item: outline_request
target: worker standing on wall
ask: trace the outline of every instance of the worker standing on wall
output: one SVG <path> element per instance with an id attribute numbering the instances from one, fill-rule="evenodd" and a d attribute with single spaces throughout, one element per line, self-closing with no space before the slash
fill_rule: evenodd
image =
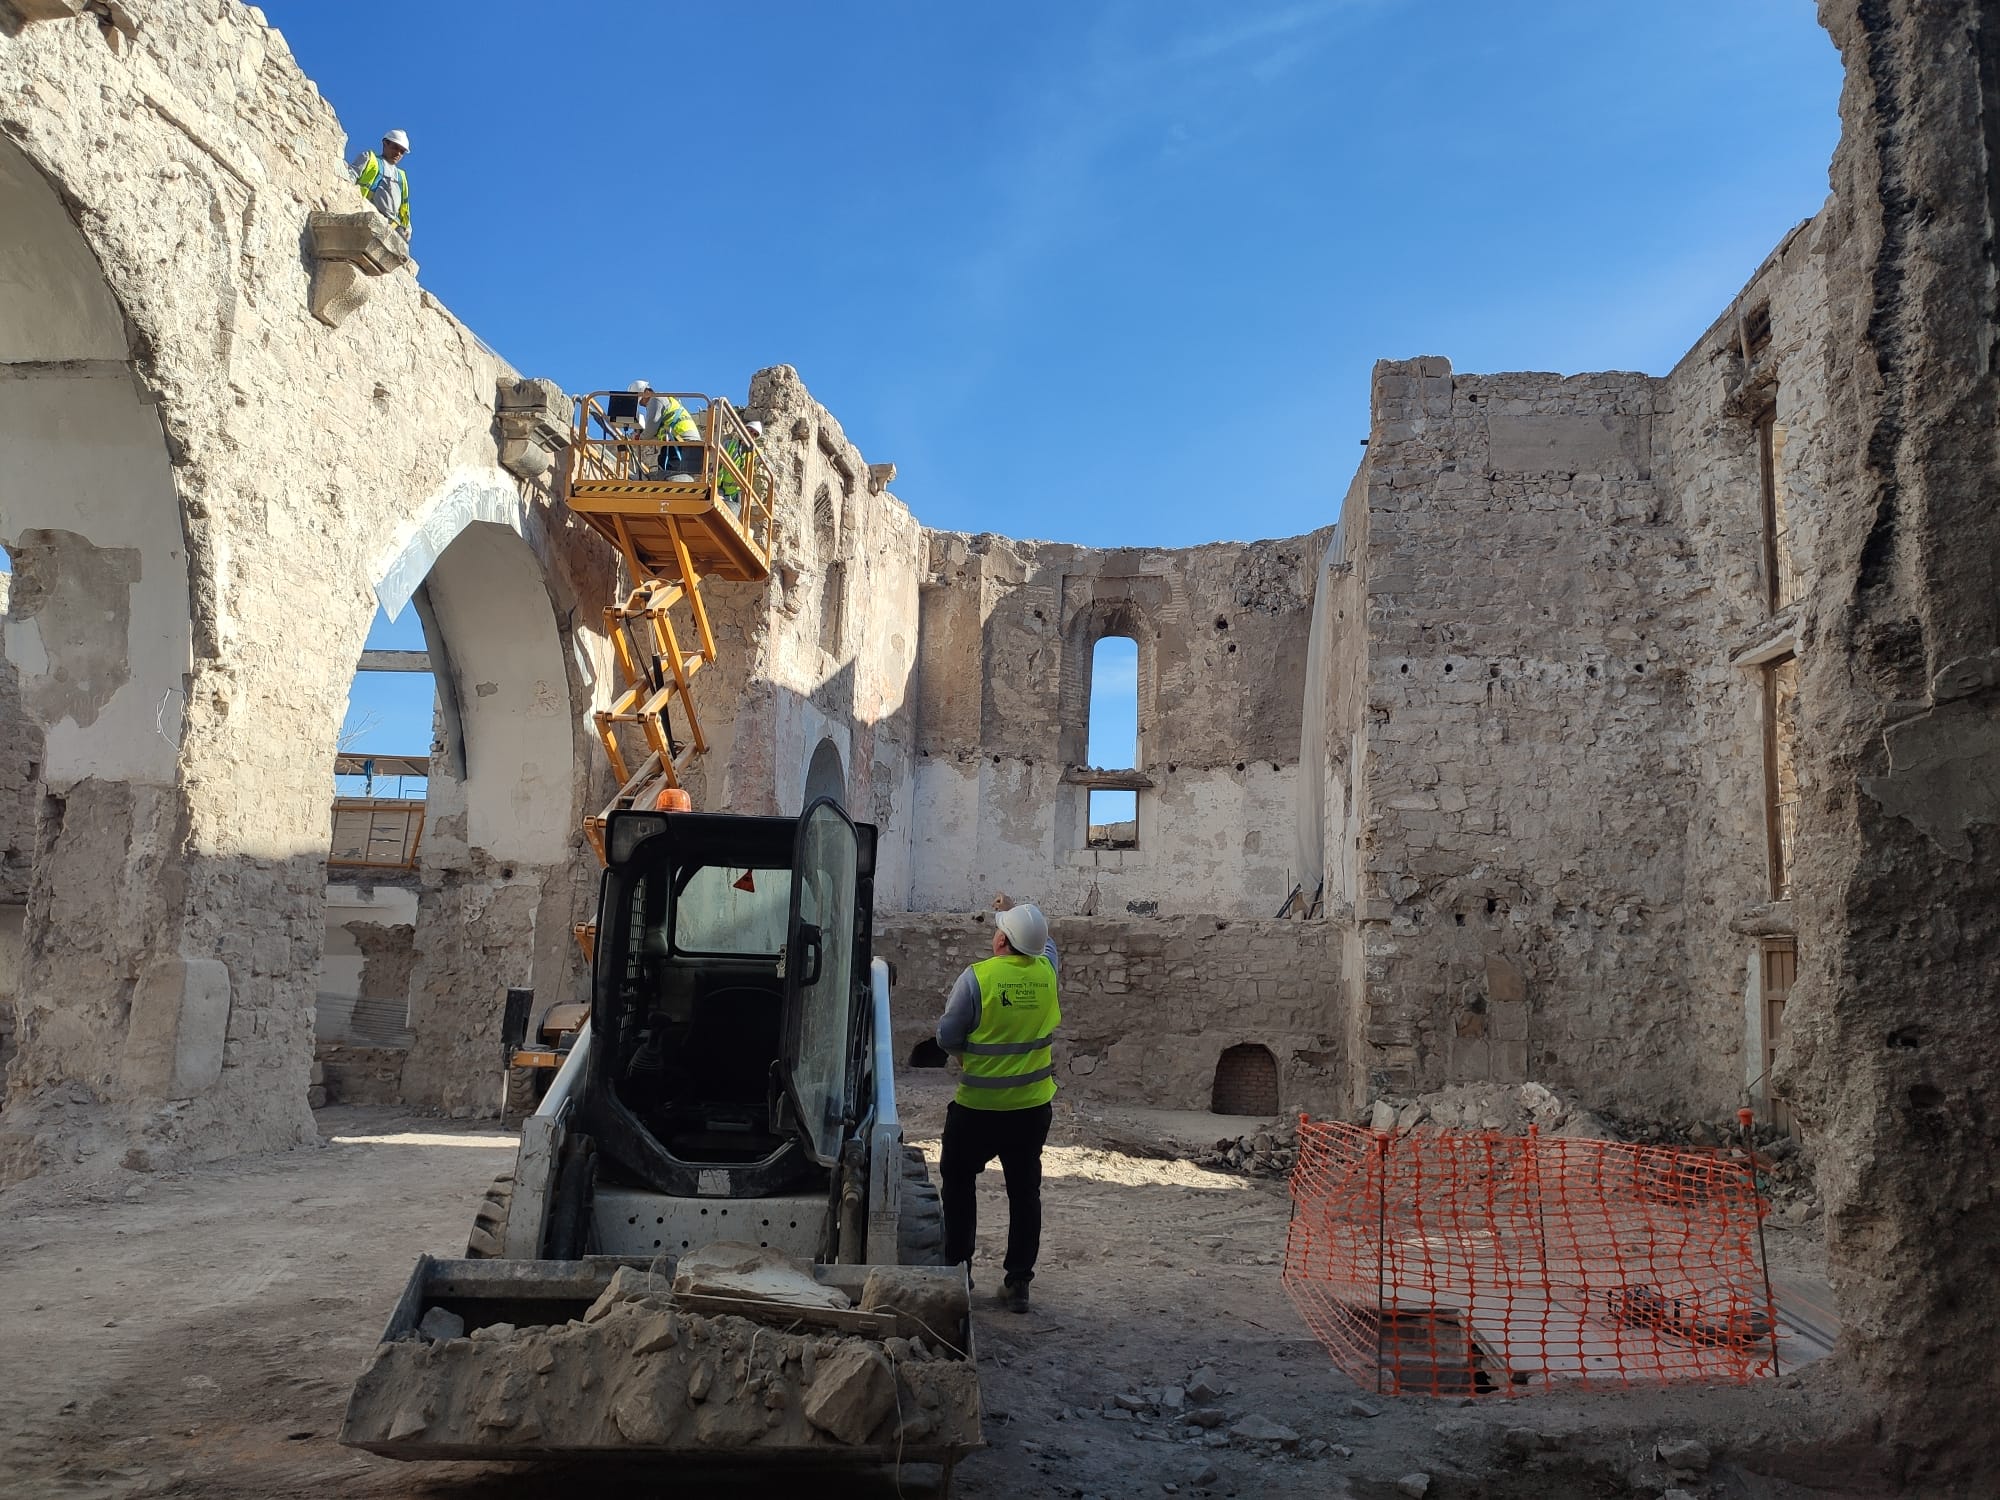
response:
<path id="1" fill-rule="evenodd" d="M 398 163 L 409 153 L 409 139 L 404 131 L 395 128 L 384 136 L 379 152 L 365 151 L 350 165 L 350 174 L 363 195 L 386 217 L 397 224 L 407 239 L 411 232 L 408 173 Z"/>
<path id="2" fill-rule="evenodd" d="M 997 1155 L 1001 1164 L 1010 1209 L 1002 1300 L 1011 1312 L 1026 1313 L 1041 1238 L 1041 1158 L 1051 1125 L 1055 1084 L 1051 1041 L 1061 1019 L 1058 995 L 1058 954 L 1044 916 L 1035 905 L 1016 905 L 1004 896 L 996 898 L 996 926 L 991 957 L 967 968 L 956 982 L 936 1032 L 939 1045 L 962 1062 L 962 1082 L 946 1114 L 940 1168 L 947 1264 L 970 1263 L 976 1242 L 976 1178 Z"/>

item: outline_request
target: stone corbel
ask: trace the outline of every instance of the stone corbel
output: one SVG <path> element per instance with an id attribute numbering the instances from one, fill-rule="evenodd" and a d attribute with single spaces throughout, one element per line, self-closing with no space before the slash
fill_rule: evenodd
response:
<path id="1" fill-rule="evenodd" d="M 396 226 L 371 208 L 351 213 L 316 211 L 308 217 L 308 248 L 314 264 L 309 299 L 312 315 L 328 327 L 337 327 L 367 300 L 371 279 L 410 264 L 409 242 Z"/>
<path id="2" fill-rule="evenodd" d="M 527 379 L 516 382 L 502 381 L 497 388 L 496 405 L 501 441 L 500 464 L 521 480 L 535 480 L 550 471 L 557 453 L 567 447 L 570 431 L 570 400 L 554 380 Z"/>
<path id="3" fill-rule="evenodd" d="M 897 468 L 894 463 L 877 463 L 868 465 L 869 487 L 870 494 L 882 494 L 896 478 Z"/>

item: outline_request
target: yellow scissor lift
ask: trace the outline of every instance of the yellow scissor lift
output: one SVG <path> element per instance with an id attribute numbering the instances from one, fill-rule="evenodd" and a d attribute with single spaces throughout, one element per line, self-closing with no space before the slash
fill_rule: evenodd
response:
<path id="1" fill-rule="evenodd" d="M 585 832 L 602 862 L 604 822 L 612 812 L 666 801 L 706 742 L 690 691 L 691 678 L 717 654 L 702 586 L 705 581 L 758 582 L 769 578 L 774 488 L 768 460 L 739 413 L 725 400 L 696 393 L 598 392 L 576 397 L 566 475 L 566 500 L 573 513 L 612 542 L 624 560 L 631 588 L 621 602 L 605 609 L 605 621 L 624 684 L 609 708 L 594 713 L 594 724 L 621 789 L 603 812 L 585 819 Z M 642 400 L 677 399 L 697 420 L 697 439 L 641 438 Z M 635 767 L 628 761 L 619 730 L 636 729 L 649 752 Z M 588 954 L 595 932 L 579 927 L 578 937 Z"/>

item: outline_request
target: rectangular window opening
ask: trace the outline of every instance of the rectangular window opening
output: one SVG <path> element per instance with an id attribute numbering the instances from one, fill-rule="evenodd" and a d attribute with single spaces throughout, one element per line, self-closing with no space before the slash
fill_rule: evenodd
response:
<path id="1" fill-rule="evenodd" d="M 1769 304 L 1765 303 L 1745 314 L 1741 324 L 1744 355 L 1746 359 L 1753 359 L 1769 345 L 1772 335 L 1772 318 Z"/>
<path id="2" fill-rule="evenodd" d="M 1137 792 L 1126 790 L 1090 790 L 1088 794 L 1088 847 L 1103 849 L 1132 849 L 1137 847 Z"/>

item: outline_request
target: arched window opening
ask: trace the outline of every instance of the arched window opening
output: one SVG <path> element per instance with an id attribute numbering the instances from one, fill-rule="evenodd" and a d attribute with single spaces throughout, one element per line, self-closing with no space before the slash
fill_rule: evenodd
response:
<path id="1" fill-rule="evenodd" d="M 947 1066 L 947 1055 L 939 1043 L 933 1038 L 924 1038 L 917 1043 L 909 1057 L 908 1066 L 917 1069 L 941 1069 Z"/>
<path id="2" fill-rule="evenodd" d="M 1097 641 L 1093 649 L 1086 758 L 1093 770 L 1136 770 L 1138 755 L 1138 646 L 1135 639 L 1110 634 Z M 1137 847 L 1137 792 L 1129 789 L 1092 788 L 1088 794 L 1088 845 L 1096 848 L 1121 849 Z"/>
<path id="3" fill-rule="evenodd" d="M 1245 1116 L 1273 1116 L 1279 1111 L 1279 1073 L 1275 1056 L 1267 1047 L 1257 1044 L 1239 1044 L 1226 1049 L 1218 1059 L 1212 1092 L 1211 1111 L 1217 1114 Z"/>

